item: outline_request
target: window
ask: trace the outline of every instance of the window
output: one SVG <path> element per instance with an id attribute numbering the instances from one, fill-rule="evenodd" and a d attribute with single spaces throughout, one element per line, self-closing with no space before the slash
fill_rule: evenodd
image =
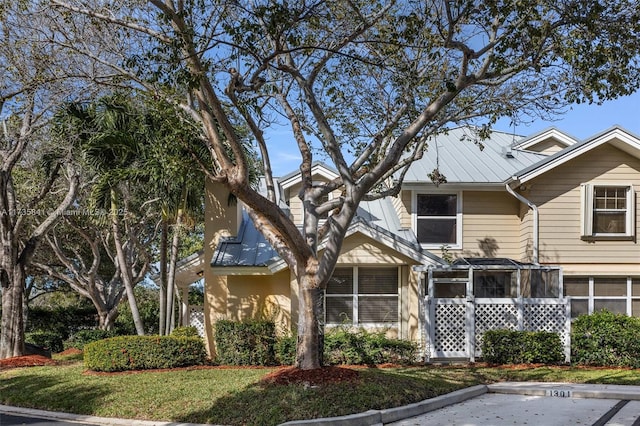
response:
<path id="1" fill-rule="evenodd" d="M 326 323 L 333 324 L 351 323 L 356 324 L 385 324 L 398 322 L 398 283 L 398 267 L 337 267 L 326 289 L 325 307 Z"/>
<path id="2" fill-rule="evenodd" d="M 629 238 L 634 236 L 634 193 L 631 185 L 618 185 L 582 184 L 583 207 L 582 218 L 582 238 L 596 239 Z"/>
<path id="3" fill-rule="evenodd" d="M 572 277 L 564 276 L 564 296 L 571 296 L 571 318 L 584 314 L 590 314 L 605 309 L 615 313 L 620 313 L 640 317 L 640 277 Z"/>
<path id="4" fill-rule="evenodd" d="M 474 273 L 473 279 L 474 283 L 474 295 L 479 298 L 502 298 L 517 297 L 517 278 L 515 272 L 503 271 L 479 271 Z"/>
<path id="5" fill-rule="evenodd" d="M 460 240 L 459 235 L 461 227 L 460 226 L 459 198 L 457 194 L 416 194 L 416 232 L 418 240 L 421 244 L 428 246 L 439 247 L 443 245 L 456 246 L 460 246 Z"/>

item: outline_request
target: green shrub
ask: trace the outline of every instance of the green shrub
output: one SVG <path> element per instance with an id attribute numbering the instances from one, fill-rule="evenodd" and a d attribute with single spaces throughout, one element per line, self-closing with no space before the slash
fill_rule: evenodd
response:
<path id="1" fill-rule="evenodd" d="M 28 312 L 26 328 L 26 332 L 50 332 L 55 333 L 61 336 L 62 340 L 66 340 L 73 334 L 79 330 L 83 329 L 96 327 L 98 322 L 97 311 L 92 307 L 81 307 L 67 306 L 54 308 L 38 307 L 31 307 Z"/>
<path id="2" fill-rule="evenodd" d="M 338 327 L 327 331 L 324 337 L 324 363 L 330 365 L 371 365 L 388 363 L 399 364 L 411 364 L 417 361 L 418 349 L 416 343 L 399 339 L 387 338 L 384 332 L 369 332 L 363 329 L 355 331 L 344 327 Z M 297 340 L 296 336 L 280 337 L 276 343 L 276 359 L 280 365 L 291 365 L 295 363 L 296 357 L 296 348 Z"/>
<path id="3" fill-rule="evenodd" d="M 171 333 L 172 336 L 179 337 L 191 337 L 200 338 L 197 328 L 193 326 L 182 326 L 180 327 L 176 327 Z"/>
<path id="4" fill-rule="evenodd" d="M 97 341 L 87 344 L 84 348 L 84 362 L 86 368 L 97 371 L 116 371 L 182 367 L 187 366 L 204 364 L 206 359 L 206 353 L 203 341 L 199 338 L 191 338 L 168 336 L 119 336 Z"/>
<path id="5" fill-rule="evenodd" d="M 59 333 L 46 331 L 34 331 L 36 332 L 25 333 L 25 342 L 30 343 L 48 350 L 53 353 L 55 353 L 63 351 L 63 337 Z"/>
<path id="6" fill-rule="evenodd" d="M 401 364 L 410 364 L 416 361 L 417 352 L 417 346 L 414 342 L 398 339 L 388 338 L 384 332 L 370 332 L 363 329 L 352 331 L 346 328 L 339 327 L 329 330 L 324 337 L 324 363 L 331 365 L 341 364 L 362 365 L 371 365 L 388 363 Z"/>
<path id="7" fill-rule="evenodd" d="M 560 337 L 557 333 L 542 331 L 533 332 L 529 331 L 495 330 L 491 330 L 483 333 L 482 346 L 482 355 L 484 360 L 490 363 L 501 364 L 533 363 L 556 364 L 564 360 L 563 346 Z"/>
<path id="8" fill-rule="evenodd" d="M 632 317 L 603 310 L 594 314 L 580 316 L 572 323 L 571 342 L 572 363 L 599 366 L 623 366 L 636 368 L 640 367 L 640 323 L 640 318 Z"/>
<path id="9" fill-rule="evenodd" d="M 115 333 L 113 331 L 109 331 L 100 329 L 87 329 L 85 330 L 81 330 L 77 332 L 64 342 L 65 349 L 72 348 L 83 350 L 85 345 L 89 343 L 111 337 L 114 337 Z"/>
<path id="10" fill-rule="evenodd" d="M 273 321 L 257 320 L 236 321 L 224 320 L 219 320 L 215 326 L 216 362 L 227 365 L 275 365 L 275 351 L 274 347 L 276 342 L 275 325 Z"/>
<path id="11" fill-rule="evenodd" d="M 291 365 L 295 364 L 296 360 L 296 356 L 297 336 L 285 336 L 277 338 L 275 345 L 275 352 L 276 362 L 281 365 Z"/>

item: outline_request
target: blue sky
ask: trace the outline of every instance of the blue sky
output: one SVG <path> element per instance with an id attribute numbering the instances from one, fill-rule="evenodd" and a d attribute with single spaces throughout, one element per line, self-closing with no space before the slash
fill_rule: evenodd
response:
<path id="1" fill-rule="evenodd" d="M 581 139 L 589 138 L 615 125 L 619 125 L 632 133 L 640 136 L 640 92 L 633 95 L 606 102 L 601 105 L 575 105 L 554 121 L 547 121 L 537 120 L 530 124 L 517 126 L 514 130 L 507 121 L 497 124 L 493 129 L 511 132 L 525 136 L 533 134 L 551 127 L 555 127 L 571 136 Z M 275 176 L 281 176 L 298 169 L 300 161 L 300 155 L 292 138 L 290 130 L 287 126 L 283 126 L 278 129 L 272 130 L 267 135 L 271 149 L 271 159 Z"/>

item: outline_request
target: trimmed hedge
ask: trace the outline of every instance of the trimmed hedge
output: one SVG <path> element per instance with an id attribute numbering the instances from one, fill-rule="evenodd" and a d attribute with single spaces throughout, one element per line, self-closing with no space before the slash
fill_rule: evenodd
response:
<path id="1" fill-rule="evenodd" d="M 581 315 L 573 322 L 571 335 L 572 347 L 572 363 L 596 366 L 615 366 L 640 368 L 640 318 L 627 316 L 623 314 L 617 314 L 605 310 L 589 315 Z"/>
<path id="2" fill-rule="evenodd" d="M 61 336 L 62 340 L 68 339 L 69 336 L 82 329 L 95 328 L 98 324 L 98 319 L 96 310 L 92 307 L 78 307 L 70 306 L 66 307 L 47 308 L 43 307 L 31 307 L 28 311 L 26 329 L 29 332 L 37 332 L 42 331 L 55 333 Z"/>
<path id="3" fill-rule="evenodd" d="M 555 333 L 543 331 L 534 332 L 530 331 L 491 330 L 483 333 L 482 346 L 482 353 L 483 359 L 487 362 L 497 364 L 540 363 L 549 364 L 556 364 L 564 361 L 564 356 L 562 343 L 559 335 Z"/>
<path id="4" fill-rule="evenodd" d="M 205 364 L 207 354 L 202 339 L 168 336 L 119 336 L 89 343 L 84 348 L 84 361 L 85 367 L 91 370 L 109 372 L 131 370 L 137 370 L 180 367 Z"/>
<path id="5" fill-rule="evenodd" d="M 326 364 L 333 365 L 372 365 L 388 363 L 399 364 L 411 364 L 415 362 L 418 351 L 416 343 L 405 340 L 388 338 L 384 332 L 371 332 L 361 329 L 354 331 L 340 327 L 328 330 L 324 337 L 324 359 Z"/>
<path id="6" fill-rule="evenodd" d="M 56 332 L 42 331 L 36 331 L 34 332 L 25 333 L 25 342 L 30 343 L 54 353 L 63 352 L 63 338 L 60 334 Z"/>
<path id="7" fill-rule="evenodd" d="M 324 363 L 331 365 L 369 365 L 389 363 L 400 364 L 413 364 L 417 359 L 418 350 L 416 343 L 404 340 L 388 338 L 384 332 L 369 332 L 363 329 L 355 331 L 341 327 L 328 330 L 324 337 Z M 297 340 L 295 336 L 286 336 L 278 339 L 276 343 L 276 360 L 283 365 L 293 365 L 296 360 L 296 346 Z"/>
<path id="8" fill-rule="evenodd" d="M 99 329 L 89 329 L 85 330 L 81 330 L 77 332 L 64 342 L 65 349 L 72 348 L 83 350 L 86 345 L 93 342 L 115 336 L 115 332 Z"/>
<path id="9" fill-rule="evenodd" d="M 234 321 L 226 320 L 218 320 L 215 326 L 216 362 L 225 365 L 276 365 L 275 351 L 274 347 L 276 340 L 275 325 L 273 321 L 257 320 Z"/>
<path id="10" fill-rule="evenodd" d="M 177 327 L 171 332 L 171 336 L 178 337 L 191 337 L 200 338 L 200 336 L 196 327 L 192 326 L 179 326 L 181 327 Z"/>

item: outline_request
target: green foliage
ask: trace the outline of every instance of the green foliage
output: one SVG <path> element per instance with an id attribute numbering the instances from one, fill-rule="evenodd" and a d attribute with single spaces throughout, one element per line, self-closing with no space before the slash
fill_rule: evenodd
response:
<path id="1" fill-rule="evenodd" d="M 275 344 L 275 352 L 276 362 L 281 365 L 291 365 L 295 364 L 296 360 L 296 353 L 297 337 L 294 335 L 290 335 L 286 336 L 278 337 Z"/>
<path id="2" fill-rule="evenodd" d="M 571 351 L 573 363 L 597 366 L 624 366 L 636 368 L 640 367 L 640 325 L 640 318 L 632 317 L 603 310 L 594 314 L 579 316 L 572 324 L 571 340 L 572 346 Z"/>
<path id="3" fill-rule="evenodd" d="M 25 333 L 25 342 L 30 343 L 48 350 L 54 353 L 63 351 L 63 339 L 62 335 L 56 332 L 52 331 L 34 331 L 36 332 Z"/>
<path id="4" fill-rule="evenodd" d="M 491 330 L 483 333 L 482 346 L 483 359 L 489 363 L 500 364 L 533 363 L 556 364 L 562 362 L 564 358 L 562 343 L 558 334 L 544 331 L 533 332 L 529 331 L 495 330 Z"/>
<path id="5" fill-rule="evenodd" d="M 145 334 L 157 334 L 159 331 L 159 300 L 158 289 L 150 287 L 139 285 L 134 290 L 135 297 L 140 315 L 145 328 Z M 128 301 L 124 298 L 119 307 L 119 313 L 114 326 L 117 335 L 132 335 L 136 333 L 133 319 Z"/>
<path id="6" fill-rule="evenodd" d="M 177 327 L 172 331 L 171 336 L 178 337 L 191 337 L 200 338 L 197 328 L 192 326 L 183 326 L 181 327 Z"/>
<path id="7" fill-rule="evenodd" d="M 73 348 L 83 350 L 85 345 L 100 340 L 112 337 L 115 335 L 114 331 L 110 331 L 99 329 L 88 329 L 84 330 L 81 330 L 77 332 L 64 342 L 64 349 Z"/>
<path id="8" fill-rule="evenodd" d="M 227 365 L 274 365 L 276 360 L 274 346 L 276 341 L 275 326 L 274 321 L 258 320 L 235 321 L 225 320 L 219 320 L 215 326 L 215 339 L 217 355 L 216 362 Z"/>
<path id="9" fill-rule="evenodd" d="M 116 371 L 182 367 L 196 365 L 203 365 L 206 360 L 206 351 L 202 339 L 170 336 L 120 336 L 88 343 L 84 348 L 84 359 L 85 367 L 92 370 L 109 372 Z"/>
<path id="10" fill-rule="evenodd" d="M 80 329 L 89 328 L 97 327 L 97 313 L 94 307 L 81 307 L 69 306 L 63 307 L 59 306 L 54 308 L 42 307 L 33 307 L 29 309 L 26 328 L 28 332 L 50 332 L 60 336 L 63 341 L 69 337 Z"/>
<path id="11" fill-rule="evenodd" d="M 418 352 L 416 343 L 404 340 L 387 337 L 383 331 L 372 332 L 362 329 L 355 331 L 342 327 L 338 327 L 327 332 L 324 337 L 324 363 L 331 365 L 372 365 L 388 363 L 399 364 L 411 364 L 415 362 Z M 291 365 L 295 363 L 296 357 L 296 347 L 297 339 L 295 335 L 278 338 L 275 347 L 276 359 L 280 365 Z"/>
<path id="12" fill-rule="evenodd" d="M 337 327 L 328 331 L 324 337 L 324 359 L 326 364 L 334 365 L 339 364 L 372 365 L 388 363 L 401 364 L 410 364 L 416 361 L 418 351 L 416 343 L 387 337 L 384 331 L 371 332 L 361 329 L 354 331 L 341 327 Z"/>

